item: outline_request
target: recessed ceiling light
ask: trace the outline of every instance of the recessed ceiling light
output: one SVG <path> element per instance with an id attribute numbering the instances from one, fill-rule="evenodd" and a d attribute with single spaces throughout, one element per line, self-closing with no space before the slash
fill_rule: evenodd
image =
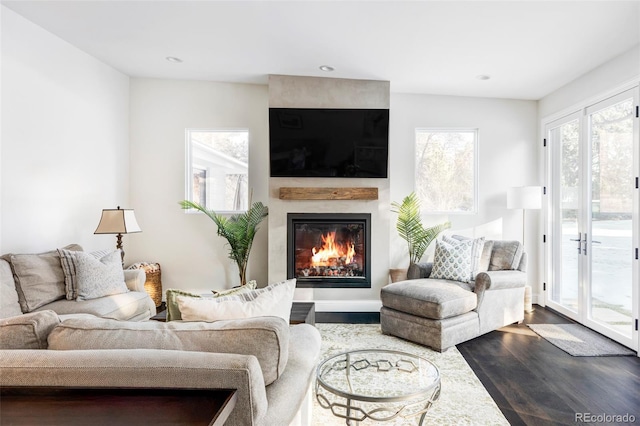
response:
<path id="1" fill-rule="evenodd" d="M 166 60 L 173 63 L 181 63 L 184 61 L 181 59 L 176 57 L 168 56 L 170 57 L 166 57 Z"/>
<path id="2" fill-rule="evenodd" d="M 488 75 L 477 75 L 475 78 L 479 80 L 489 80 L 491 77 Z"/>
<path id="3" fill-rule="evenodd" d="M 335 70 L 335 68 L 331 66 L 327 65 L 323 65 L 318 68 L 321 70 L 327 72 L 331 72 Z"/>

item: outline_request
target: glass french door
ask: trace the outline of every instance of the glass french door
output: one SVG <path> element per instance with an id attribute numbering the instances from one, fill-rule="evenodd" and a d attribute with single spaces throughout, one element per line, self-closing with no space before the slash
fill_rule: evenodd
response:
<path id="1" fill-rule="evenodd" d="M 637 111 L 638 88 L 624 92 L 546 125 L 548 156 L 548 189 L 547 220 L 549 240 L 546 246 L 548 260 L 546 302 L 548 306 L 633 349 L 638 350 L 638 333 L 636 329 L 638 314 L 638 228 L 639 206 L 638 185 L 640 148 Z"/>

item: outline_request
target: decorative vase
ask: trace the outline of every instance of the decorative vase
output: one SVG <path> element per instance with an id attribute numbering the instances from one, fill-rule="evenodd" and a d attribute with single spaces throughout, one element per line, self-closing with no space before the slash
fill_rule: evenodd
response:
<path id="1" fill-rule="evenodd" d="M 408 269 L 406 268 L 402 268 L 404 269 L 390 269 L 389 271 L 389 275 L 392 283 L 405 280 L 407 279 L 407 273 Z"/>

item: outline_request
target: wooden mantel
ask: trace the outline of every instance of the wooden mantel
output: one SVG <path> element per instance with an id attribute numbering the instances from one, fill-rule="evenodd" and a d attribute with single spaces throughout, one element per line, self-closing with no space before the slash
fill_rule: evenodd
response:
<path id="1" fill-rule="evenodd" d="M 323 187 L 281 187 L 279 191 L 279 199 L 286 200 L 378 200 L 378 187 L 343 187 L 339 188 Z"/>

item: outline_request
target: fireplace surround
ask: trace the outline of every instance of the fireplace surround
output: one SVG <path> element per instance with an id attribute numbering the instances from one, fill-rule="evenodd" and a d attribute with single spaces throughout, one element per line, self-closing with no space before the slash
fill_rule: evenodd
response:
<path id="1" fill-rule="evenodd" d="M 287 213 L 287 278 L 297 278 L 297 288 L 371 288 L 371 214 L 367 213 Z"/>

